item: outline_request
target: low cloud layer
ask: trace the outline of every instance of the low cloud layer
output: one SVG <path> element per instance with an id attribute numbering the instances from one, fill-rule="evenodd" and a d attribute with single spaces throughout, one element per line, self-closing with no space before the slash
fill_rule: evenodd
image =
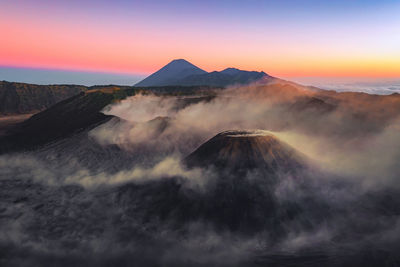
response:
<path id="1" fill-rule="evenodd" d="M 395 78 L 391 78 L 381 79 L 377 78 L 375 79 L 371 78 L 357 81 L 357 78 L 325 78 L 307 77 L 303 78 L 294 78 L 293 80 L 300 83 L 315 86 L 323 89 L 330 90 L 334 90 L 340 92 L 362 92 L 370 94 L 389 95 L 395 93 L 400 93 L 400 80 Z"/>
<path id="2" fill-rule="evenodd" d="M 324 104 L 312 105 L 317 94 L 299 89 L 280 85 L 278 86 L 250 86 L 228 90 L 211 101 L 203 101 L 189 105 L 182 109 L 177 109 L 178 102 L 183 100 L 175 97 L 135 96 L 107 108 L 105 113 L 119 118 L 122 120 L 113 120 L 92 131 L 90 135 L 103 144 L 115 144 L 125 149 L 132 149 L 138 151 L 144 147 L 184 156 L 192 152 L 202 143 L 222 131 L 236 129 L 260 129 L 269 130 L 282 140 L 288 143 L 317 162 L 323 168 L 342 176 L 358 177 L 371 183 L 395 180 L 399 172 L 396 162 L 400 137 L 398 111 L 390 111 L 391 117 L 380 119 L 376 113 L 377 107 L 391 109 L 391 105 L 385 105 L 385 101 L 381 100 L 371 105 L 371 112 L 362 105 L 362 100 L 354 100 L 354 104 L 341 102 L 333 109 L 327 111 L 324 105 L 334 100 L 327 100 Z"/>

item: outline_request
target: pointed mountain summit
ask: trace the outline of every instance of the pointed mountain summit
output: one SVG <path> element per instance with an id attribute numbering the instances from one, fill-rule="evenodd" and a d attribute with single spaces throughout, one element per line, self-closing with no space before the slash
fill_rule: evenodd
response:
<path id="1" fill-rule="evenodd" d="M 148 77 L 134 85 L 137 86 L 160 86 L 175 85 L 179 85 L 178 81 L 188 76 L 193 75 L 205 74 L 207 72 L 201 69 L 187 61 L 183 59 L 177 59 L 172 61 L 162 68 Z"/>

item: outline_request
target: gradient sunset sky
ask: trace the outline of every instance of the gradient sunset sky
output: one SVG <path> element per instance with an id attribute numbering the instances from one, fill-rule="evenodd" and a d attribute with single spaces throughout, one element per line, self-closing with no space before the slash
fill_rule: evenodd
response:
<path id="1" fill-rule="evenodd" d="M 36 68 L 121 73 L 119 74 L 145 75 L 155 71 L 173 59 L 184 58 L 207 71 L 221 70 L 227 67 L 236 67 L 241 69 L 263 71 L 278 77 L 334 76 L 339 77 L 400 77 L 400 1 L 390 0 L 351 0 L 317 1 L 313 0 L 271 1 L 252 0 L 242 1 L 207 0 L 199 1 L 178 1 L 78 0 L 0 0 L 0 66 L 29 69 Z"/>

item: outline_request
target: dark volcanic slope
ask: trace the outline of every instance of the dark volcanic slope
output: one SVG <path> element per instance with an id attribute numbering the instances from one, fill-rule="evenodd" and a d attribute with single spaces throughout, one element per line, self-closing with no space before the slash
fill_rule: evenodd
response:
<path id="1" fill-rule="evenodd" d="M 58 102 L 80 93 L 81 92 L 86 90 L 86 86 L 72 85 L 39 85 L 31 84 L 0 81 L 0 114 L 17 114 L 38 112 L 47 108 Z"/>
<path id="2" fill-rule="evenodd" d="M 30 149 L 71 135 L 82 130 L 92 128 L 100 123 L 104 122 L 113 117 L 104 115 L 100 111 L 114 99 L 113 95 L 98 91 L 90 93 L 83 93 L 60 102 L 42 112 L 36 114 L 16 127 L 6 136 L 0 138 L 0 153 L 10 151 Z"/>
<path id="3" fill-rule="evenodd" d="M 284 232 L 284 224 L 290 222 L 294 216 L 298 215 L 296 224 L 310 224 L 310 220 L 315 219 L 305 214 L 310 210 L 322 209 L 323 203 L 318 203 L 311 199 L 312 194 L 308 189 L 306 196 L 310 199 L 303 206 L 291 201 L 279 201 L 274 192 L 277 185 L 284 180 L 302 176 L 299 170 L 304 166 L 302 156 L 289 146 L 281 142 L 275 137 L 267 132 L 258 130 L 259 131 L 228 131 L 219 134 L 202 145 L 194 152 L 186 158 L 186 163 L 191 166 L 217 166 L 219 171 L 208 177 L 203 177 L 207 189 L 198 191 L 184 186 L 186 180 L 162 179 L 137 186 L 128 186 L 121 188 L 119 199 L 124 203 L 129 203 L 132 214 L 145 213 L 149 221 L 155 218 L 175 222 L 179 225 L 196 221 L 204 221 L 219 228 L 246 233 L 251 233 L 263 229 L 271 230 L 277 236 Z M 304 181 L 308 179 L 300 179 L 295 182 L 306 190 Z M 325 212 L 320 212 L 321 217 L 325 216 Z M 295 175 L 284 175 L 290 173 Z"/>
<path id="4" fill-rule="evenodd" d="M 304 156 L 266 131 L 258 130 L 251 131 L 228 131 L 220 133 L 202 145 L 185 159 L 188 166 L 214 166 L 218 168 L 238 170 L 247 170 L 257 168 L 272 173 L 279 171 L 288 172 L 299 168 L 304 165 Z"/>

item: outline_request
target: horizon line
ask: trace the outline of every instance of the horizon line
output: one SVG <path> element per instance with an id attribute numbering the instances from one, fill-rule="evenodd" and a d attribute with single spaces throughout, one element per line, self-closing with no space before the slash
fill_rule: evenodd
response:
<path id="1" fill-rule="evenodd" d="M 129 76 L 141 76 L 145 77 L 157 71 L 163 67 L 168 64 L 159 67 L 154 71 L 132 71 L 122 70 L 108 69 L 86 68 L 59 67 L 45 66 L 20 65 L 0 64 L 0 69 L 21 69 L 37 71 L 54 71 L 61 72 L 84 73 L 103 74 L 107 74 Z M 246 69 L 231 66 L 219 70 L 205 71 L 209 73 L 215 71 L 221 71 L 229 68 L 233 68 L 246 71 L 253 71 L 264 72 L 274 77 L 291 78 L 351 78 L 374 79 L 399 79 L 400 75 L 371 75 L 349 74 L 328 74 L 320 75 L 322 74 L 298 75 L 294 74 L 280 75 L 275 75 L 268 71 L 263 70 L 259 71 L 258 70 Z M 198 66 L 189 61 L 188 62 L 190 63 L 198 67 Z M 174 59 L 169 62 L 169 63 L 173 61 Z"/>

